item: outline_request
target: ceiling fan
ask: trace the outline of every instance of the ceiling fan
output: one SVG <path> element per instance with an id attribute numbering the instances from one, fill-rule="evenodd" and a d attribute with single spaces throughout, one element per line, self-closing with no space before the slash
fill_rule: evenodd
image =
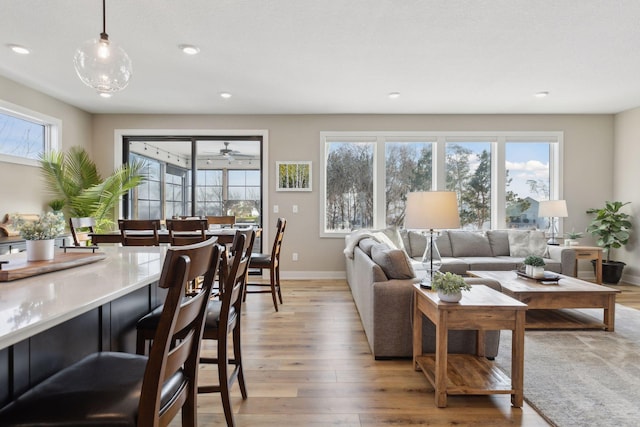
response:
<path id="1" fill-rule="evenodd" d="M 229 146 L 230 142 L 224 142 L 224 148 L 219 149 L 219 154 L 213 156 L 218 159 L 228 160 L 230 161 L 238 159 L 238 160 L 245 159 L 251 159 L 255 156 L 248 154 L 244 154 L 239 151 L 231 149 Z"/>

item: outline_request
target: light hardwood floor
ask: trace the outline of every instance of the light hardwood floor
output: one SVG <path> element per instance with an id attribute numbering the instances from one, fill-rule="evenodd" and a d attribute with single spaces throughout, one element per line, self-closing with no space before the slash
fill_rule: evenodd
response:
<path id="1" fill-rule="evenodd" d="M 233 388 L 233 405 L 237 426 L 358 426 L 414 426 L 418 425 L 441 426 L 548 426 L 547 422 L 527 404 L 521 409 L 510 407 L 510 395 L 476 396 L 453 396 L 448 399 L 448 408 L 440 409 L 435 406 L 433 390 L 422 374 L 413 370 L 410 360 L 375 361 L 371 355 L 349 288 L 344 280 L 283 281 L 284 304 L 276 314 L 269 294 L 248 294 L 243 315 L 243 344 L 246 379 L 249 397 L 245 402 L 241 399 L 237 383 Z M 207 427 L 225 425 L 219 394 L 199 395 L 199 425 Z M 631 300 L 640 307 L 640 287 L 624 288 L 619 301 Z M 215 368 L 206 367 L 201 370 L 201 382 L 215 378 Z M 205 343 L 204 353 L 215 351 L 211 343 Z M 172 425 L 181 425 L 176 419 Z"/>

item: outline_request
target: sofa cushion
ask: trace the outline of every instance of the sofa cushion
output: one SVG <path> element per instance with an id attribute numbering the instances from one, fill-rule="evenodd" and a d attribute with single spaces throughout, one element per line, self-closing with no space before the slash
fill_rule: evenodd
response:
<path id="1" fill-rule="evenodd" d="M 509 230 L 508 235 L 510 252 L 510 256 L 521 257 L 525 257 L 531 255 L 535 255 L 543 257 L 547 254 L 547 250 L 546 239 L 543 231 L 532 230 L 528 231 L 516 230 Z"/>
<path id="2" fill-rule="evenodd" d="M 410 279 L 416 277 L 408 257 L 402 249 L 393 249 L 384 244 L 373 245 L 371 249 L 371 259 L 382 268 L 388 279 Z"/>
<path id="3" fill-rule="evenodd" d="M 471 257 L 467 258 L 462 258 L 462 261 L 469 263 L 469 270 L 479 270 L 502 271 L 516 270 L 518 266 L 517 260 L 520 258 L 502 257 Z"/>
<path id="4" fill-rule="evenodd" d="M 487 230 L 486 234 L 490 244 L 493 256 L 510 256 L 510 250 L 508 234 L 508 230 Z"/>
<path id="5" fill-rule="evenodd" d="M 467 231 L 449 231 L 448 234 L 451 245 L 453 257 L 489 257 L 493 256 L 491 250 L 488 238 L 484 234 Z"/>
<path id="6" fill-rule="evenodd" d="M 401 236 L 397 227 L 389 227 L 378 231 L 385 235 L 393 244 L 395 249 L 405 250 L 404 242 Z"/>
<path id="7" fill-rule="evenodd" d="M 376 240 L 372 238 L 366 238 L 359 241 L 358 246 L 362 249 L 364 253 L 371 257 L 371 251 L 372 247 L 381 243 Z"/>

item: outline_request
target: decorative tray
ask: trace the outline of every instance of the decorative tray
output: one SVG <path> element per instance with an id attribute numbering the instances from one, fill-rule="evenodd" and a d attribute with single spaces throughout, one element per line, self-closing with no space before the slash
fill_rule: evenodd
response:
<path id="1" fill-rule="evenodd" d="M 543 277 L 538 277 L 538 278 L 527 275 L 524 271 L 516 270 L 515 269 L 516 274 L 521 277 L 532 280 L 535 280 L 539 282 L 556 282 L 560 280 L 560 276 L 551 272 L 545 271 Z"/>
<path id="2" fill-rule="evenodd" d="M 106 254 L 98 252 L 87 253 L 85 252 L 56 252 L 54 260 L 46 261 L 26 261 L 26 253 L 17 254 L 13 257 L 9 257 L 0 263 L 0 282 L 6 282 L 47 273 L 75 267 L 99 261 L 106 258 Z"/>

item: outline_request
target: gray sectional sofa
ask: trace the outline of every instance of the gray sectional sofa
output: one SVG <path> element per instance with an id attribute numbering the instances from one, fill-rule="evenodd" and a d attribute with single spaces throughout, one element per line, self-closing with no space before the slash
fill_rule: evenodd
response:
<path id="1" fill-rule="evenodd" d="M 423 234 L 411 231 L 387 229 L 383 230 L 363 230 L 352 233 L 345 238 L 345 255 L 347 279 L 372 352 L 376 359 L 412 357 L 412 318 L 413 286 L 424 274 L 420 260 L 427 240 Z M 443 261 L 442 270 L 462 274 L 469 270 L 510 270 L 518 268 L 529 250 L 544 251 L 546 269 L 574 276 L 575 251 L 567 247 L 541 245 L 535 232 L 516 232 L 505 230 L 496 230 L 483 233 L 450 230 L 441 233 L 437 242 Z M 449 351 L 456 353 L 475 353 L 475 333 L 471 331 L 451 331 L 449 337 Z M 435 349 L 435 327 L 427 320 L 423 318 L 423 353 L 433 353 Z M 491 331 L 487 333 L 485 353 L 489 358 L 497 355 L 499 343 L 499 332 Z M 472 284 L 484 284 L 501 291 L 500 283 L 494 281 L 471 278 L 464 279 Z M 512 256 L 510 241 L 521 251 Z"/>

